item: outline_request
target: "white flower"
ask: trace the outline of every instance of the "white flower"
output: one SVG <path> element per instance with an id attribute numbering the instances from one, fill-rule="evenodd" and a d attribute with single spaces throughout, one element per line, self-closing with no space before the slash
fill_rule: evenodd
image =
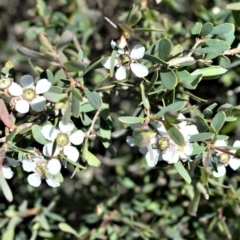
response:
<path id="1" fill-rule="evenodd" d="M 188 160 L 193 151 L 193 147 L 191 143 L 189 141 L 190 136 L 198 133 L 198 131 L 195 125 L 187 125 L 187 121 L 182 121 L 178 126 L 179 130 L 182 134 L 184 139 L 184 145 L 182 146 L 178 146 L 169 136 L 163 124 L 160 122 L 157 123 L 156 128 L 159 134 L 157 135 L 153 141 L 152 150 L 147 152 L 145 157 L 147 162 L 148 166 L 152 167 L 156 165 L 158 161 L 159 160 L 163 160 L 167 162 L 170 164 L 178 162 L 180 160 L 184 161 Z M 181 113 L 178 117 L 178 119 L 180 119 L 185 118 Z"/>
<path id="2" fill-rule="evenodd" d="M 65 126 L 61 120 L 59 123 L 59 129 L 56 129 L 54 126 L 50 125 L 46 125 L 42 127 L 42 133 L 45 139 L 49 140 L 52 142 L 43 146 L 43 154 L 48 157 L 54 156 L 58 155 L 60 151 L 63 151 L 64 155 L 65 155 L 71 160 L 75 162 L 78 160 L 79 156 L 79 152 L 76 147 L 71 146 L 71 143 L 75 145 L 79 145 L 83 142 L 84 138 L 84 134 L 82 130 L 77 130 L 76 132 L 72 133 L 71 133 L 74 128 L 75 127 L 73 123 L 70 122 L 67 124 Z M 52 155 L 54 141 L 56 141 L 57 146 L 56 147 L 55 151 Z"/>
<path id="3" fill-rule="evenodd" d="M 127 69 L 131 69 L 134 74 L 138 77 L 140 78 L 144 77 L 148 75 L 148 68 L 142 64 L 138 63 L 138 59 L 139 61 L 144 55 L 145 51 L 145 47 L 139 44 L 138 44 L 134 46 L 129 55 L 129 52 L 124 52 L 121 48 L 118 52 L 116 59 L 115 58 L 114 66 L 117 66 L 118 69 L 116 71 L 115 76 L 117 80 L 122 80 L 126 79 L 127 75 Z M 111 59 L 109 56 L 108 58 L 104 58 L 101 62 L 104 67 L 108 69 L 110 69 L 111 65 Z"/>
<path id="4" fill-rule="evenodd" d="M 163 160 L 170 164 L 175 163 L 180 160 L 184 161 L 188 160 L 193 151 L 193 145 L 189 142 L 190 136 L 198 133 L 196 126 L 191 124 L 188 126 L 186 121 L 184 121 L 185 117 L 181 114 L 179 114 L 178 119 L 183 120 L 177 126 L 179 130 L 182 134 L 184 139 L 184 146 L 178 146 L 169 136 L 164 126 L 161 122 L 152 123 L 157 131 L 157 135 L 150 139 L 150 145 L 146 147 L 140 147 L 139 150 L 141 153 L 145 155 L 146 160 L 148 167 L 154 167 L 158 161 Z M 126 141 L 131 147 L 136 145 L 133 137 L 128 136 Z M 131 127 L 133 130 L 137 128 L 133 125 Z"/>
<path id="5" fill-rule="evenodd" d="M 19 162 L 20 161 L 15 160 L 17 159 L 11 158 L 6 156 L 5 159 L 6 161 L 7 159 L 7 163 L 2 166 L 3 176 L 7 179 L 11 179 L 13 177 L 14 173 L 11 169 L 11 167 L 9 166 L 15 167 L 20 165 Z"/>
<path id="6" fill-rule="evenodd" d="M 29 156 L 28 158 L 24 159 L 23 159 L 22 163 L 23 169 L 27 172 L 33 172 L 33 173 L 29 175 L 27 179 L 29 184 L 35 187 L 39 187 L 41 183 L 43 178 L 46 178 L 46 181 L 50 187 L 56 187 L 60 186 L 60 183 L 53 177 L 47 177 L 46 173 L 50 173 L 51 175 L 55 175 L 60 172 L 61 168 L 61 164 L 59 160 L 58 159 L 54 159 L 46 160 L 41 156 Z"/>
<path id="7" fill-rule="evenodd" d="M 13 101 L 11 101 L 11 104 L 13 104 L 16 110 L 20 113 L 25 113 L 29 112 L 30 105 L 34 111 L 39 112 L 43 111 L 45 107 L 46 103 L 46 98 L 43 96 L 38 96 L 48 91 L 51 86 L 51 82 L 50 81 L 46 79 L 42 79 L 37 82 L 36 86 L 34 86 L 34 80 L 32 76 L 30 75 L 25 75 L 21 77 L 20 81 L 20 85 L 16 83 L 12 83 L 8 90 L 9 92 L 13 97 Z"/>
<path id="8" fill-rule="evenodd" d="M 220 177 L 224 176 L 226 173 L 226 166 L 230 165 L 229 166 L 234 170 L 236 170 L 239 168 L 240 164 L 240 159 L 231 155 L 228 154 L 220 151 L 221 150 L 215 150 L 217 153 L 217 172 L 215 171 L 213 171 L 213 176 L 217 178 Z M 221 140 L 218 140 L 213 144 L 217 147 L 222 148 L 224 149 L 227 145 L 225 141 Z M 240 141 L 235 141 L 233 145 L 233 147 L 240 147 Z M 236 152 L 236 150 L 232 150 L 229 152 L 234 153 Z"/>

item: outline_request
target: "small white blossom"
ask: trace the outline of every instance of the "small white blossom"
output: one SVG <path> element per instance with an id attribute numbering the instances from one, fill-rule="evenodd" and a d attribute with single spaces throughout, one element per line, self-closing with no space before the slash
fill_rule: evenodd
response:
<path id="1" fill-rule="evenodd" d="M 148 75 L 148 68 L 142 64 L 141 64 L 137 61 L 140 60 L 144 55 L 145 51 L 145 47 L 139 44 L 136 44 L 130 53 L 126 51 L 125 53 L 122 49 L 119 49 L 114 64 L 117 68 L 115 75 L 116 79 L 118 80 L 122 80 L 126 79 L 127 75 L 127 69 L 131 69 L 134 74 L 138 77 L 140 78 L 144 77 Z M 108 69 L 110 69 L 111 65 L 111 57 L 106 57 L 108 58 L 104 58 L 101 62 L 104 67 Z"/>
<path id="2" fill-rule="evenodd" d="M 45 178 L 48 185 L 52 187 L 56 187 L 60 186 L 60 184 L 53 176 L 51 177 L 47 177 L 46 174 L 49 173 L 52 175 L 55 175 L 60 172 L 61 168 L 61 164 L 59 160 L 57 159 L 53 159 L 47 160 L 42 156 L 30 156 L 27 158 L 23 159 L 22 163 L 23 169 L 27 172 L 33 172 L 33 173 L 29 175 L 27 179 L 29 184 L 35 187 L 39 187 L 43 179 Z"/>
<path id="3" fill-rule="evenodd" d="M 213 171 L 213 176 L 217 178 L 220 177 L 224 176 L 226 173 L 226 166 L 230 165 L 229 166 L 234 170 L 237 170 L 240 166 L 240 159 L 231 155 L 228 154 L 220 151 L 221 150 L 215 150 L 217 153 L 217 172 L 215 171 Z M 224 149 L 227 145 L 225 141 L 221 140 L 218 140 L 213 144 L 217 147 L 222 148 Z M 233 147 L 240 147 L 240 141 L 235 141 L 233 145 Z M 232 150 L 229 152 L 234 153 L 236 152 L 236 150 Z"/>
<path id="4" fill-rule="evenodd" d="M 182 133 L 184 140 L 184 146 L 178 146 L 169 136 L 164 126 L 161 122 L 156 123 L 155 126 L 158 134 L 150 140 L 150 147 L 140 148 L 139 151 L 145 155 L 146 160 L 148 167 L 154 167 L 157 163 L 159 161 L 163 160 L 170 164 L 178 162 L 179 160 L 184 161 L 188 160 L 193 151 L 193 145 L 189 142 L 190 136 L 198 133 L 196 126 L 191 124 L 188 126 L 186 121 L 184 121 L 185 117 L 181 114 L 179 114 L 178 119 L 184 120 L 178 124 L 179 131 Z M 135 146 L 134 138 L 128 136 L 126 140 L 130 146 Z"/>
<path id="5" fill-rule="evenodd" d="M 74 128 L 75 127 L 73 123 L 69 122 L 69 123 L 65 125 L 61 120 L 59 123 L 59 129 L 58 129 L 51 125 L 46 125 L 42 127 L 42 133 L 45 139 L 49 140 L 52 142 L 43 146 L 43 154 L 48 157 L 52 157 L 53 145 L 53 144 L 56 139 L 56 145 L 57 143 L 56 149 L 53 155 L 54 156 L 58 155 L 62 150 L 64 154 L 64 155 L 71 160 L 75 162 L 78 160 L 79 156 L 79 152 L 76 147 L 70 145 L 72 144 L 76 145 L 80 145 L 83 142 L 84 138 L 84 134 L 82 130 L 77 130 L 76 132 L 72 133 L 72 132 Z"/>
<path id="6" fill-rule="evenodd" d="M 11 103 L 19 113 L 25 113 L 29 112 L 30 106 L 35 112 L 40 112 L 44 110 L 46 103 L 46 98 L 43 96 L 38 96 L 48 91 L 51 86 L 51 82 L 49 80 L 45 79 L 40 79 L 34 87 L 34 78 L 30 75 L 25 75 L 21 77 L 20 81 L 20 85 L 16 83 L 12 83 L 8 90 L 9 92 L 13 97 Z"/>

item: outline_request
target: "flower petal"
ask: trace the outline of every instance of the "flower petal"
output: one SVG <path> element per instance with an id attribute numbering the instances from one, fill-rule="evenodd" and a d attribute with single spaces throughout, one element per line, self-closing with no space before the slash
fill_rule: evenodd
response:
<path id="1" fill-rule="evenodd" d="M 122 66 L 120 66 L 116 71 L 115 76 L 117 80 L 122 80 L 126 79 L 127 73 L 126 72 L 126 68 Z"/>
<path id="2" fill-rule="evenodd" d="M 29 175 L 27 179 L 28 183 L 34 187 L 39 187 L 41 183 L 41 175 L 37 173 L 33 173 Z"/>
<path id="3" fill-rule="evenodd" d="M 150 167 L 154 167 L 157 163 L 159 159 L 159 156 L 160 154 L 158 149 L 152 149 L 152 152 L 148 151 L 145 157 L 146 159 L 147 165 Z"/>
<path id="4" fill-rule="evenodd" d="M 43 154 L 48 157 L 57 156 L 59 153 L 59 149 L 57 146 L 54 153 L 52 156 L 53 147 L 53 143 L 49 143 L 49 144 L 44 145 L 43 150 Z"/>
<path id="5" fill-rule="evenodd" d="M 18 111 L 20 113 L 25 113 L 29 112 L 29 110 L 30 106 L 28 101 L 24 100 L 18 100 L 16 103 L 15 107 L 16 111 Z"/>
<path id="6" fill-rule="evenodd" d="M 186 142 L 184 147 L 183 148 L 183 153 L 188 156 L 190 156 L 192 154 L 193 150 L 193 145 L 191 143 L 187 142 Z"/>
<path id="7" fill-rule="evenodd" d="M 60 172 L 61 168 L 61 164 L 59 160 L 57 159 L 52 159 L 48 161 L 47 167 L 50 174 L 54 175 Z"/>
<path id="8" fill-rule="evenodd" d="M 9 92 L 12 96 L 17 96 L 15 97 L 20 96 L 23 94 L 23 90 L 21 86 L 18 84 L 14 82 L 13 82 L 9 88 L 8 90 Z"/>
<path id="9" fill-rule="evenodd" d="M 37 112 L 40 112 L 44 110 L 46 103 L 46 98 L 42 96 L 37 96 L 30 104 L 32 109 Z"/>
<path id="10" fill-rule="evenodd" d="M 43 126 L 41 131 L 45 139 L 52 141 L 54 141 L 54 140 L 57 136 L 58 132 L 56 128 L 52 125 L 46 125 L 44 126 Z"/>
<path id="11" fill-rule="evenodd" d="M 143 58 L 145 51 L 145 47 L 143 45 L 139 44 L 135 45 L 130 54 L 130 57 L 134 59 L 138 59 L 136 60 Z"/>
<path id="12" fill-rule="evenodd" d="M 2 168 L 2 170 L 4 178 L 9 179 L 11 179 L 13 177 L 14 173 L 9 166 L 5 165 L 3 165 Z"/>
<path id="13" fill-rule="evenodd" d="M 75 147 L 71 146 L 66 146 L 63 148 L 63 152 L 65 156 L 66 155 L 68 159 L 69 159 L 75 162 L 77 161 L 79 157 L 79 153 L 77 149 Z"/>
<path id="14" fill-rule="evenodd" d="M 223 165 L 218 165 L 217 168 L 218 172 L 213 171 L 213 176 L 217 178 L 220 177 L 224 176 L 226 173 L 226 167 Z"/>
<path id="15" fill-rule="evenodd" d="M 104 58 L 101 62 L 101 63 L 106 69 L 110 69 L 111 67 L 111 61 L 110 57 L 108 57 Z"/>
<path id="16" fill-rule="evenodd" d="M 64 122 L 60 121 L 58 126 L 59 126 L 60 131 L 63 133 L 68 133 L 72 131 L 74 129 L 75 125 L 71 122 L 67 123 L 69 124 L 64 124 L 62 123 Z"/>
<path id="17" fill-rule="evenodd" d="M 44 79 L 39 80 L 36 85 L 36 94 L 42 94 L 46 92 L 50 89 L 51 85 L 51 82 L 47 79 L 44 78 Z"/>
<path id="18" fill-rule="evenodd" d="M 238 158 L 233 158 L 235 157 L 231 158 L 229 162 L 229 165 L 233 170 L 237 170 L 240 166 L 240 159 Z"/>
<path id="19" fill-rule="evenodd" d="M 233 145 L 233 147 L 240 147 L 240 141 L 238 140 L 236 140 Z"/>
<path id="20" fill-rule="evenodd" d="M 35 163 L 27 159 L 23 159 L 22 164 L 23 170 L 27 172 L 31 172 L 35 170 L 34 169 Z"/>
<path id="21" fill-rule="evenodd" d="M 84 136 L 85 136 L 83 131 L 81 130 L 77 130 L 77 131 L 72 134 L 71 134 L 69 138 L 71 143 L 75 145 L 79 145 L 83 142 L 84 138 Z"/>
<path id="22" fill-rule="evenodd" d="M 20 83 L 23 88 L 29 87 L 33 85 L 34 80 L 32 76 L 30 75 L 23 75 L 20 79 Z"/>
<path id="23" fill-rule="evenodd" d="M 140 77 L 144 77 L 148 75 L 148 68 L 142 64 L 136 63 L 131 63 L 130 67 L 132 71 L 136 76 L 142 78 Z"/>
<path id="24" fill-rule="evenodd" d="M 49 186 L 54 187 L 59 187 L 60 185 L 60 183 L 55 179 L 51 178 L 47 178 L 46 181 Z"/>

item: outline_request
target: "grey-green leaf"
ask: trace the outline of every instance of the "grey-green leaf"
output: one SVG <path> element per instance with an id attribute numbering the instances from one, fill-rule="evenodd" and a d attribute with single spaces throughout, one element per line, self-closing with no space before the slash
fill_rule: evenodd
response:
<path id="1" fill-rule="evenodd" d="M 92 106 L 93 108 L 97 110 L 101 108 L 102 102 L 102 100 L 99 94 L 96 92 L 95 91 L 91 92 L 90 90 L 86 88 L 84 91 L 85 95 L 89 102 Z"/>
<path id="2" fill-rule="evenodd" d="M 163 85 L 169 90 L 171 90 L 175 88 L 178 82 L 177 76 L 176 75 L 172 69 L 166 69 L 161 71 L 160 70 L 160 75 Z"/>
<path id="3" fill-rule="evenodd" d="M 194 142 L 207 140 L 213 138 L 215 134 L 210 132 L 201 132 L 203 133 L 196 134 L 191 136 L 190 138 L 190 142 Z"/>
<path id="4" fill-rule="evenodd" d="M 183 165 L 181 161 L 177 161 L 179 162 L 174 163 L 174 166 L 179 174 L 186 182 L 190 184 L 191 182 L 191 178 L 188 172 Z"/>
<path id="5" fill-rule="evenodd" d="M 221 111 L 219 111 L 214 117 L 212 121 L 212 125 L 218 134 L 219 130 L 220 131 L 224 124 L 226 119 L 226 115 L 225 112 Z"/>

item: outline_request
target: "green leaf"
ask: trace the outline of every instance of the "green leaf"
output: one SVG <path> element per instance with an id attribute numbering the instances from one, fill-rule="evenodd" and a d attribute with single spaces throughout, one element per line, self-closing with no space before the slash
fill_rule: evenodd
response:
<path id="1" fill-rule="evenodd" d="M 180 83 L 186 88 L 189 89 L 196 89 L 196 88 L 198 84 L 202 78 L 202 75 L 201 74 L 197 75 L 191 75 L 188 71 L 184 70 L 177 70 L 176 73 Z"/>
<path id="2" fill-rule="evenodd" d="M 200 190 L 199 192 L 196 188 L 193 199 L 191 201 L 188 209 L 188 213 L 192 216 L 196 216 L 196 214 L 198 210 L 200 199 L 201 195 Z"/>
<path id="3" fill-rule="evenodd" d="M 8 201 L 11 202 L 12 202 L 13 198 L 13 195 L 11 190 L 6 180 L 3 175 L 2 169 L 0 169 L 0 184 L 3 194 Z"/>
<path id="4" fill-rule="evenodd" d="M 143 104 L 146 109 L 149 109 L 150 107 L 149 102 L 147 97 L 146 99 L 145 90 L 143 83 L 140 84 L 141 94 Z"/>
<path id="5" fill-rule="evenodd" d="M 81 106 L 79 99 L 77 98 L 76 97 L 73 93 L 72 95 L 72 102 L 71 100 L 72 104 L 72 116 L 76 118 L 78 118 L 80 116 L 80 112 Z"/>
<path id="6" fill-rule="evenodd" d="M 79 102 L 82 102 L 82 96 L 80 90 L 76 88 L 73 88 L 72 91 L 72 93 L 76 98 Z"/>
<path id="7" fill-rule="evenodd" d="M 200 116 L 195 116 L 194 119 L 195 119 L 195 123 L 194 123 L 196 126 L 199 132 L 205 132 L 209 130 L 209 127 L 205 119 Z"/>
<path id="8" fill-rule="evenodd" d="M 165 69 L 160 71 L 160 75 L 163 85 L 169 90 L 171 90 L 175 88 L 178 82 L 177 76 L 176 75 L 172 69 Z"/>
<path id="9" fill-rule="evenodd" d="M 86 65 L 83 63 L 76 60 L 74 61 L 70 61 L 66 62 L 63 64 L 65 68 L 66 68 L 68 72 L 73 72 L 84 71 L 86 69 Z"/>
<path id="10" fill-rule="evenodd" d="M 221 53 L 229 49 L 230 49 L 230 45 L 225 41 L 217 39 L 207 39 L 207 40 L 203 42 L 212 50 L 208 52 L 207 51 L 206 59 L 210 60 L 221 55 Z"/>
<path id="11" fill-rule="evenodd" d="M 234 25 L 235 24 L 229 23 L 225 23 L 218 25 L 214 27 L 212 32 L 210 33 L 216 35 L 229 33 L 231 31 L 235 28 Z"/>
<path id="12" fill-rule="evenodd" d="M 65 105 L 65 109 L 62 120 L 65 125 L 69 123 L 71 116 L 71 112 L 72 114 L 71 109 L 71 104 L 68 100 Z"/>
<path id="13" fill-rule="evenodd" d="M 234 3 L 228 4 L 226 7 L 226 9 L 235 10 L 236 11 L 240 11 L 240 3 L 236 2 Z"/>
<path id="14" fill-rule="evenodd" d="M 90 166 L 99 167 L 101 163 L 100 161 L 95 155 L 88 151 L 88 149 L 84 147 L 83 154 L 83 158 Z"/>
<path id="15" fill-rule="evenodd" d="M 123 116 L 124 117 L 120 117 L 118 118 L 120 122 L 125 123 L 131 124 L 138 123 L 142 123 L 144 122 L 144 118 L 139 117 Z"/>
<path id="16" fill-rule="evenodd" d="M 230 59 L 226 56 L 220 56 L 219 61 L 219 65 L 224 68 L 229 68 L 229 67 L 231 63 Z"/>
<path id="17" fill-rule="evenodd" d="M 142 18 L 142 14 L 140 10 L 139 12 L 139 6 L 137 6 L 133 5 L 133 7 L 128 16 L 127 21 L 126 23 L 131 26 L 133 26 L 137 24 L 141 19 Z"/>
<path id="18" fill-rule="evenodd" d="M 64 32 L 60 38 L 56 46 L 56 51 L 58 54 L 62 53 L 63 49 L 73 40 L 73 33 L 70 31 L 68 30 Z"/>
<path id="19" fill-rule="evenodd" d="M 58 226 L 61 231 L 66 232 L 72 234 L 77 237 L 79 237 L 77 232 L 69 225 L 66 223 L 59 223 Z"/>
<path id="20" fill-rule="evenodd" d="M 174 166 L 177 171 L 182 178 L 189 184 L 191 183 L 191 178 L 188 172 L 183 165 L 181 161 L 176 162 L 178 163 L 174 163 Z"/>
<path id="21" fill-rule="evenodd" d="M 42 129 L 41 126 L 34 124 L 31 128 L 32 132 L 32 135 L 35 141 L 43 145 L 50 143 L 43 137 L 41 130 Z"/>
<path id="22" fill-rule="evenodd" d="M 192 142 L 203 141 L 213 138 L 215 134 L 214 133 L 206 132 L 201 132 L 203 133 L 196 134 L 191 136 L 189 141 Z"/>
<path id="23" fill-rule="evenodd" d="M 206 22 L 202 27 L 200 34 L 200 35 L 204 37 L 211 33 L 213 29 L 213 24 L 210 22 Z"/>
<path id="24" fill-rule="evenodd" d="M 178 111 L 182 109 L 186 104 L 186 101 L 179 101 L 174 103 L 173 103 L 165 107 L 156 114 L 156 116 L 161 117 L 163 117 L 166 112 L 174 110 L 172 111 Z"/>
<path id="25" fill-rule="evenodd" d="M 194 35 L 199 35 L 201 31 L 202 27 L 202 23 L 198 22 L 197 21 L 191 30 L 191 34 Z"/>
<path id="26" fill-rule="evenodd" d="M 217 103 L 214 103 L 212 104 L 205 109 L 203 111 L 204 117 L 207 118 L 211 118 L 213 112 L 212 111 L 217 105 Z"/>
<path id="27" fill-rule="evenodd" d="M 159 29 L 153 28 L 144 27 L 142 28 L 133 28 L 134 32 L 139 32 L 137 31 L 142 32 L 164 32 L 164 30 L 163 29 Z"/>
<path id="28" fill-rule="evenodd" d="M 214 117 L 212 121 L 212 125 L 216 131 L 217 134 L 220 131 L 224 124 L 225 123 L 226 115 L 223 111 L 219 111 Z"/>
<path id="29" fill-rule="evenodd" d="M 116 60 L 117 52 L 116 50 L 113 50 L 111 55 L 110 62 L 110 76 L 113 77 L 114 73 L 114 69 Z"/>
<path id="30" fill-rule="evenodd" d="M 34 51 L 24 47 L 18 47 L 17 50 L 19 53 L 26 57 L 33 59 L 42 60 L 46 61 L 51 62 L 55 60 L 54 56 L 48 56 L 50 55 L 46 56 L 46 55 L 39 52 Z"/>
<path id="31" fill-rule="evenodd" d="M 210 79 L 217 78 L 218 76 L 223 74 L 227 72 L 228 70 L 223 68 L 219 66 L 213 66 L 205 68 L 195 70 L 195 71 L 190 74 L 193 75 L 199 75 L 201 74 L 204 80 L 205 79 Z"/>
<path id="32" fill-rule="evenodd" d="M 164 122 L 164 126 L 166 129 L 170 137 L 176 144 L 180 146 L 184 146 L 185 145 L 185 141 L 183 136 L 181 132 L 173 125 L 169 124 L 168 122 Z"/>
<path id="33" fill-rule="evenodd" d="M 183 47 L 179 44 L 175 46 L 174 46 L 172 50 L 171 51 L 170 56 L 177 56 L 183 52 Z"/>
<path id="34" fill-rule="evenodd" d="M 43 94 L 46 99 L 51 102 L 57 103 L 66 99 L 67 99 L 67 94 L 63 93 L 64 94 L 60 94 L 52 92 L 46 92 Z"/>
<path id="35" fill-rule="evenodd" d="M 150 92 L 151 90 L 154 86 L 158 78 L 158 71 L 155 71 L 152 76 L 151 81 L 148 87 L 147 92 Z"/>
<path id="36" fill-rule="evenodd" d="M 158 52 L 158 56 L 160 59 L 167 60 L 169 58 L 172 48 L 172 44 L 170 40 L 166 38 L 164 38 L 159 41 Z"/>
<path id="37" fill-rule="evenodd" d="M 166 64 L 168 63 L 159 58 L 155 56 L 145 53 L 145 56 L 144 54 L 143 59 L 145 59 L 149 61 L 155 63 Z"/>
<path id="38" fill-rule="evenodd" d="M 102 102 L 102 100 L 99 94 L 96 92 L 95 91 L 91 92 L 90 90 L 86 88 L 84 91 L 85 95 L 89 102 L 92 106 L 93 108 L 97 110 L 101 108 Z"/>

